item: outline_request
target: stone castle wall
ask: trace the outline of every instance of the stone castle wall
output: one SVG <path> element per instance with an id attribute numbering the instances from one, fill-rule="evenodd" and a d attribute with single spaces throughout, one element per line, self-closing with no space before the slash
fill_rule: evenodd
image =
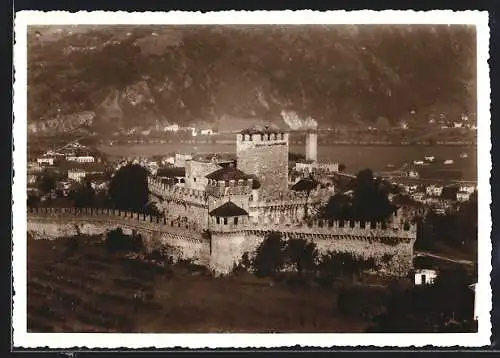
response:
<path id="1" fill-rule="evenodd" d="M 245 253 L 253 255 L 258 245 L 262 242 L 269 232 L 280 232 L 285 240 L 296 238 L 302 238 L 315 243 L 320 254 L 331 252 L 348 252 L 364 258 L 373 257 L 383 270 L 393 275 L 404 275 L 412 269 L 413 247 L 416 237 L 416 225 L 403 226 L 397 223 L 383 229 L 379 223 L 373 228 L 360 222 L 315 221 L 308 225 L 275 224 L 260 219 L 257 225 L 253 223 L 236 228 L 232 231 L 213 231 L 211 239 L 204 238 L 202 234 L 203 228 L 198 225 L 181 223 L 147 215 L 108 209 L 80 209 L 76 208 L 54 209 L 35 209 L 28 212 L 28 231 L 36 238 L 55 238 L 80 234 L 97 235 L 120 227 L 127 233 L 141 233 L 148 248 L 163 248 L 175 259 L 190 259 L 197 263 L 209 267 L 218 274 L 228 274 Z"/>
<path id="2" fill-rule="evenodd" d="M 27 231 L 35 239 L 55 239 L 63 237 L 69 237 L 81 234 L 86 235 L 101 235 L 118 228 L 122 229 L 125 234 L 139 233 L 143 238 L 146 248 L 150 251 L 154 249 L 161 249 L 171 256 L 176 261 L 180 259 L 191 260 L 199 265 L 209 266 L 210 254 L 210 240 L 203 238 L 202 229 L 193 225 L 188 225 L 151 216 L 115 210 L 99 209 L 87 209 L 69 208 L 67 209 L 43 209 L 33 210 L 28 213 Z"/>
<path id="3" fill-rule="evenodd" d="M 199 223 L 208 229 L 208 213 L 212 210 L 226 202 L 229 198 L 239 206 L 248 211 L 252 222 L 263 217 L 271 223 L 288 221 L 294 223 L 303 220 L 307 207 L 309 216 L 314 214 L 316 210 L 326 203 L 332 193 L 327 189 L 315 189 L 309 193 L 289 191 L 278 193 L 259 192 L 255 197 L 249 187 L 239 187 L 225 188 L 231 191 L 231 195 L 213 196 L 204 191 L 167 185 L 154 178 L 150 177 L 148 183 L 150 192 L 160 199 L 157 205 L 167 218 L 171 219 L 184 218 L 189 222 Z"/>

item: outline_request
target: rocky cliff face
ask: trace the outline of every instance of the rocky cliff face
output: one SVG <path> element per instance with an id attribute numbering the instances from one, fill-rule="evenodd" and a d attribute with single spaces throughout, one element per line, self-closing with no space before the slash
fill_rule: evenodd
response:
<path id="1" fill-rule="evenodd" d="M 472 28 L 448 26 L 344 26 L 268 26 L 264 27 L 192 26 L 181 27 L 155 26 L 132 26 L 59 28 L 32 28 L 29 35 L 28 122 L 36 128 L 42 122 L 57 121 L 57 128 L 72 127 L 62 124 L 81 113 L 95 113 L 91 125 L 109 129 L 139 125 L 149 126 L 159 121 L 187 124 L 201 121 L 215 123 L 222 117 L 255 118 L 284 122 L 293 128 L 307 121 L 306 125 L 333 126 L 342 123 L 372 123 L 382 116 L 395 124 L 403 118 L 422 122 L 431 111 L 445 111 L 450 116 L 475 111 L 475 32 Z"/>

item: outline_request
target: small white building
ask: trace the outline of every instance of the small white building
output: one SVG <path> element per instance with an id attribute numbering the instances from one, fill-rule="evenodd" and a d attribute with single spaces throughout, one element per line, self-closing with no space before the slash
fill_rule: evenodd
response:
<path id="1" fill-rule="evenodd" d="M 210 129 L 202 129 L 200 132 L 201 135 L 213 135 L 213 131 Z"/>
<path id="2" fill-rule="evenodd" d="M 430 285 L 434 284 L 435 280 L 436 279 L 438 275 L 436 270 L 430 269 L 419 269 L 415 271 L 415 285 Z"/>
<path id="3" fill-rule="evenodd" d="M 414 170 L 410 170 L 407 174 L 408 177 L 413 178 L 419 178 L 419 174 L 418 172 Z"/>
<path id="4" fill-rule="evenodd" d="M 306 173 L 312 173 L 315 171 L 320 171 L 333 173 L 339 171 L 339 163 L 333 162 L 329 163 L 307 162 L 297 162 L 295 165 L 295 170 L 299 172 Z"/>
<path id="5" fill-rule="evenodd" d="M 460 202 L 465 202 L 469 200 L 471 195 L 471 193 L 464 191 L 458 191 L 456 195 L 456 200 Z"/>
<path id="6" fill-rule="evenodd" d="M 417 192 L 412 194 L 411 193 L 411 198 L 416 201 L 422 202 L 424 198 L 425 194 L 426 193 L 421 192 Z"/>
<path id="7" fill-rule="evenodd" d="M 313 167 L 313 163 L 301 162 L 297 162 L 295 165 L 295 170 L 299 172 L 312 173 Z"/>
<path id="8" fill-rule="evenodd" d="M 55 158 L 51 156 L 43 156 L 39 158 L 37 158 L 37 163 L 41 165 L 50 165 L 50 166 L 54 165 L 54 162 Z"/>
<path id="9" fill-rule="evenodd" d="M 170 124 L 172 125 L 165 126 L 163 129 L 163 131 L 168 132 L 166 131 L 171 132 L 177 132 L 179 129 L 179 125 L 177 124 Z"/>
<path id="10" fill-rule="evenodd" d="M 80 163 L 93 163 L 95 162 L 95 158 L 92 156 L 69 156 L 65 158 L 68 161 Z"/>
<path id="11" fill-rule="evenodd" d="M 68 170 L 68 179 L 75 180 L 73 181 L 81 182 L 86 175 L 86 171 L 82 169 L 74 168 L 76 169 L 72 169 Z"/>
<path id="12" fill-rule="evenodd" d="M 175 156 L 174 162 L 174 166 L 179 167 L 185 167 L 186 165 L 186 161 L 193 159 L 191 154 L 176 153 Z"/>
<path id="13" fill-rule="evenodd" d="M 459 192 L 466 192 L 470 194 L 472 194 L 476 191 L 476 187 L 475 185 L 471 185 L 461 184 L 459 188 Z"/>
<path id="14" fill-rule="evenodd" d="M 434 185 L 430 185 L 426 187 L 426 194 L 429 196 L 441 196 L 443 191 L 443 187 L 441 186 Z"/>

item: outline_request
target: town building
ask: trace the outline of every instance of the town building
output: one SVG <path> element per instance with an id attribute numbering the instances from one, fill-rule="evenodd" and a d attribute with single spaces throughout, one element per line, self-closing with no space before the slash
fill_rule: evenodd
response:
<path id="1" fill-rule="evenodd" d="M 73 169 L 69 169 L 67 173 L 68 179 L 78 182 L 82 182 L 86 175 L 87 174 L 86 171 L 81 168 L 71 168 Z"/>
<path id="2" fill-rule="evenodd" d="M 177 167 L 185 167 L 186 163 L 186 161 L 192 159 L 192 155 L 190 154 L 176 153 L 175 156 L 174 161 L 174 165 Z"/>
<path id="3" fill-rule="evenodd" d="M 44 155 L 44 156 L 37 158 L 37 163 L 41 165 L 46 165 L 53 166 L 56 159 L 54 156 Z"/>
<path id="4" fill-rule="evenodd" d="M 471 197 L 471 193 L 470 193 L 466 191 L 458 191 L 456 195 L 456 200 L 460 202 L 464 202 L 469 201 L 470 197 Z"/>
<path id="5" fill-rule="evenodd" d="M 79 163 L 93 163 L 97 160 L 96 159 L 94 156 L 88 155 L 69 155 L 71 156 L 67 156 L 66 159 L 67 161 L 71 161 Z"/>
<path id="6" fill-rule="evenodd" d="M 415 278 L 415 282 L 414 280 L 415 285 L 433 285 L 438 275 L 437 271 L 433 269 L 417 269 L 414 276 Z"/>
<path id="7" fill-rule="evenodd" d="M 434 185 L 430 185 L 426 187 L 426 193 L 428 196 L 432 196 L 437 197 L 441 196 L 443 191 L 443 186 Z"/>
<path id="8" fill-rule="evenodd" d="M 339 172 L 339 163 L 335 162 L 331 163 L 322 163 L 310 161 L 299 161 L 295 163 L 295 170 L 299 172 L 310 174 L 317 172 L 321 172 L 332 173 Z"/>

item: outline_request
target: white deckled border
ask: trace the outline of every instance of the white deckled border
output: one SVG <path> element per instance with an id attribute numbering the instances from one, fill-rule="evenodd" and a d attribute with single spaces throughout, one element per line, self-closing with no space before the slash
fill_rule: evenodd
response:
<path id="1" fill-rule="evenodd" d="M 491 201 L 490 182 L 491 159 L 490 152 L 490 88 L 488 59 L 489 55 L 488 12 L 472 11 L 457 12 L 449 11 L 437 11 L 423 12 L 391 11 L 330 11 L 326 12 L 308 11 L 231 11 L 203 13 L 199 12 L 147 12 L 137 13 L 96 11 L 75 13 L 56 11 L 52 12 L 26 11 L 15 13 L 15 32 L 14 61 L 15 68 L 13 136 L 14 140 L 13 227 L 13 276 L 14 280 L 13 343 L 14 347 L 33 348 L 69 348 L 76 347 L 99 348 L 172 348 L 176 347 L 195 348 L 205 348 L 282 347 L 299 345 L 305 347 L 358 346 L 378 346 L 421 347 L 425 346 L 448 347 L 454 346 L 473 347 L 490 345 L 491 325 L 490 321 L 491 299 L 490 279 L 491 265 L 491 214 L 489 205 Z M 479 212 L 478 284 L 479 333 L 457 334 L 282 334 L 161 334 L 27 333 L 26 244 L 27 209 L 26 204 L 27 136 L 27 25 L 71 25 L 100 24 L 106 25 L 117 24 L 170 24 L 174 25 L 201 24 L 466 24 L 476 25 L 477 33 L 478 170 Z"/>

